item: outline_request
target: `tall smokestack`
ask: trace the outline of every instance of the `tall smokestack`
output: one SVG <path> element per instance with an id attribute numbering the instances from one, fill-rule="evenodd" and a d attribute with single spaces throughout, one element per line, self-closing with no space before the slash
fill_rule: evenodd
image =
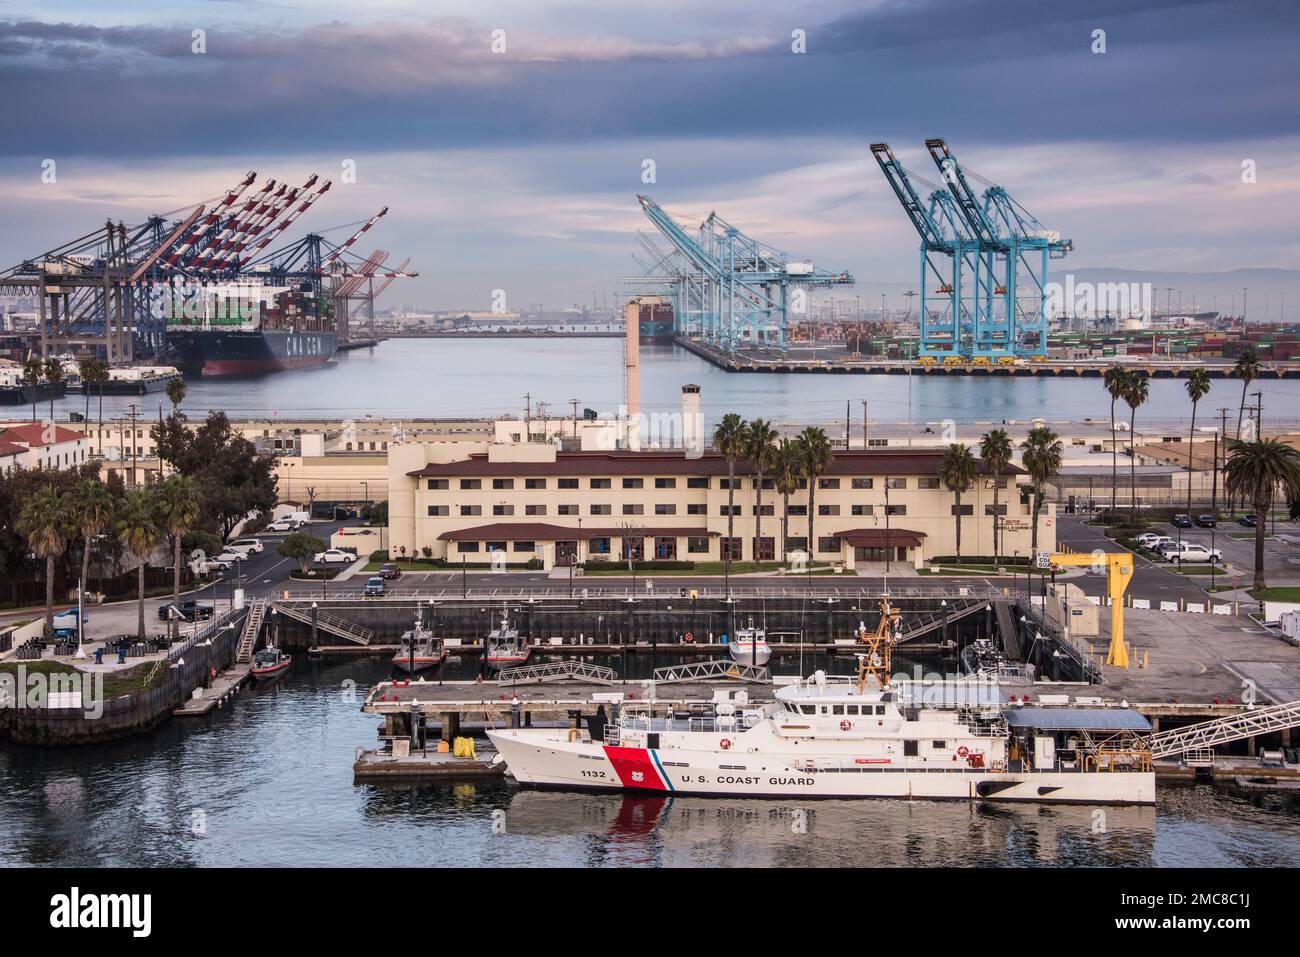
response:
<path id="1" fill-rule="evenodd" d="M 640 301 L 634 299 L 626 304 L 624 309 L 625 333 L 625 376 L 627 427 L 627 448 L 639 451 L 639 329 Z"/>

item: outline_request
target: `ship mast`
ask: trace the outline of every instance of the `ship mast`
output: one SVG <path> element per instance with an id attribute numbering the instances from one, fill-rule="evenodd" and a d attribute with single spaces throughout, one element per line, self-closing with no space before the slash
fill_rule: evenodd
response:
<path id="1" fill-rule="evenodd" d="M 886 596 L 880 600 L 881 616 L 874 634 L 860 626 L 857 638 L 858 644 L 865 645 L 867 650 L 857 653 L 858 662 L 857 685 L 859 694 L 864 693 L 871 677 L 875 679 L 877 687 L 883 690 L 890 685 L 892 649 L 901 630 L 901 612 L 892 606 Z"/>

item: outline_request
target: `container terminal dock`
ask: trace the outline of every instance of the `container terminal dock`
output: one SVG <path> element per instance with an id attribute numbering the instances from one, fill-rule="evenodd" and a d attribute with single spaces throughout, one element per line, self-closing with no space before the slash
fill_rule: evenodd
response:
<path id="1" fill-rule="evenodd" d="M 1185 378 L 1195 370 L 1204 370 L 1210 378 L 1233 378 L 1234 363 L 1224 360 L 1133 355 L 1116 358 L 1061 359 L 1046 357 L 998 362 L 982 357 L 922 357 L 918 359 L 887 358 L 797 344 L 779 354 L 774 351 L 724 350 L 694 337 L 675 335 L 673 342 L 724 371 L 739 373 L 778 373 L 1024 377 L 1102 378 L 1108 369 L 1118 364 L 1128 370 L 1154 378 Z M 1300 360 L 1261 361 L 1259 379 L 1300 379 Z"/>

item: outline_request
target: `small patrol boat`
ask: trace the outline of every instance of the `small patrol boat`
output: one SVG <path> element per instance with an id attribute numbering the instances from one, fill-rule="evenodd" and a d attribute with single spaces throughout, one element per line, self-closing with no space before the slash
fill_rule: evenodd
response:
<path id="1" fill-rule="evenodd" d="M 280 648 L 273 646 L 267 646 L 257 652 L 255 656 L 250 670 L 253 678 L 259 681 L 269 681 L 277 679 L 288 671 L 293 657 L 285 653 Z"/>
<path id="2" fill-rule="evenodd" d="M 424 627 L 420 614 L 417 612 L 413 628 L 403 633 L 399 650 L 393 655 L 392 664 L 395 669 L 407 673 L 411 673 L 438 667 L 444 662 L 448 655 L 443 639 Z"/>

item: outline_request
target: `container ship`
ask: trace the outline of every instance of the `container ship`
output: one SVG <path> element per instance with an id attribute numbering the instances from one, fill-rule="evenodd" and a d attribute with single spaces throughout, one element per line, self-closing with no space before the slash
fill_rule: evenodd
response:
<path id="1" fill-rule="evenodd" d="M 204 289 L 204 295 L 171 300 L 164 304 L 169 352 L 180 370 L 187 376 L 216 377 L 257 375 L 326 364 L 337 351 L 337 333 L 328 300 L 314 293 L 309 284 L 282 286 L 251 284 L 232 284 Z"/>

